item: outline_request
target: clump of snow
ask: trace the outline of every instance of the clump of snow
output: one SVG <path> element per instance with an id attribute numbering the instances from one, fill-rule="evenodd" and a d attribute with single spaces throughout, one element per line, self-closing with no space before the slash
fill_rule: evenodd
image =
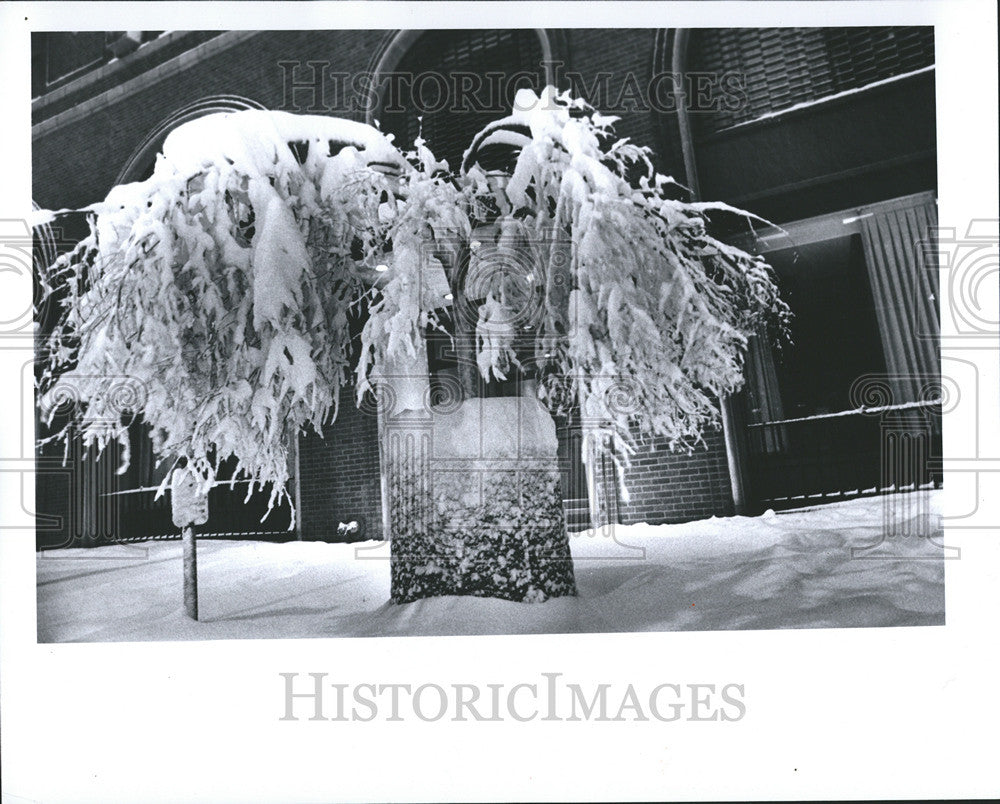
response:
<path id="1" fill-rule="evenodd" d="M 349 148 L 354 153 L 363 154 L 364 164 L 381 166 L 398 175 L 406 169 L 406 162 L 384 134 L 368 125 L 345 119 L 326 116 L 296 114 L 278 111 L 246 110 L 237 112 L 213 114 L 193 120 L 172 131 L 164 143 L 161 159 L 180 172 L 194 175 L 206 167 L 222 162 L 231 162 L 247 175 L 272 176 L 274 163 L 284 163 L 289 170 L 300 159 L 287 145 L 292 141 L 309 147 L 301 166 L 305 172 L 321 175 L 329 169 L 337 171 L 338 161 L 330 162 Z"/>
<path id="2" fill-rule="evenodd" d="M 862 499 L 765 517 L 720 518 L 679 525 L 634 525 L 570 536 L 579 595 L 530 604 L 470 596 L 437 597 L 400 605 L 389 604 L 389 551 L 386 543 L 337 544 L 199 541 L 199 623 L 185 617 L 181 595 L 181 543 L 159 542 L 45 552 L 37 557 L 39 642 L 540 633 L 911 626 L 944 625 L 944 564 L 941 551 L 940 490 L 920 492 Z"/>
<path id="3" fill-rule="evenodd" d="M 371 387 L 370 377 L 381 367 L 399 361 L 410 362 L 426 348 L 424 343 L 427 327 L 443 328 L 438 313 L 451 305 L 449 275 L 453 270 L 463 245 L 469 242 L 471 231 L 468 191 L 457 187 L 448 178 L 436 175 L 440 166 L 422 143 L 417 149 L 422 155 L 420 166 L 403 175 L 398 192 L 406 198 L 391 223 L 381 234 L 381 240 L 392 244 L 393 259 L 388 278 L 373 299 L 361 337 L 361 356 L 356 369 L 358 401 Z"/>
<path id="4" fill-rule="evenodd" d="M 492 375 L 499 379 L 506 379 L 511 361 L 516 361 L 513 349 L 513 344 L 515 333 L 509 310 L 497 297 L 490 295 L 480 307 L 476 328 L 477 364 L 481 374 L 488 379 Z"/>

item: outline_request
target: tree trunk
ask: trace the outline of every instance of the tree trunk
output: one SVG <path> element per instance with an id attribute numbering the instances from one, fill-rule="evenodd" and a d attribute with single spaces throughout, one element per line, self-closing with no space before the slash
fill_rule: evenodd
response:
<path id="1" fill-rule="evenodd" d="M 401 603 L 439 595 L 471 595 L 529 602 L 577 594 L 562 504 L 554 422 L 541 404 L 531 397 L 500 397 L 491 399 L 469 399 L 453 412 L 407 411 L 387 421 L 385 457 L 388 473 L 391 532 L 391 600 Z"/>
<path id="2" fill-rule="evenodd" d="M 391 550 L 391 596 L 397 604 L 440 595 L 470 595 L 528 602 L 577 594 L 563 508 L 554 421 L 536 396 L 480 398 L 481 383 L 476 362 L 476 325 L 481 288 L 472 275 L 479 267 L 474 254 L 462 252 L 450 269 L 456 367 L 463 398 L 436 410 L 416 403 L 416 394 L 396 393 L 393 412 L 384 419 L 382 457 L 387 479 Z M 426 377 L 427 358 L 420 354 L 403 373 Z M 496 229 L 486 226 L 476 232 L 484 244 L 495 241 Z"/>

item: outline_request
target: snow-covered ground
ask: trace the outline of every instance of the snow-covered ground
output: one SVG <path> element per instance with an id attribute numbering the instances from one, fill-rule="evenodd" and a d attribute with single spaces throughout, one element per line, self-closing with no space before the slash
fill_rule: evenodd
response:
<path id="1" fill-rule="evenodd" d="M 200 623 L 186 619 L 182 609 L 181 542 L 175 541 L 44 552 L 38 556 L 38 641 L 125 641 L 252 638 L 752 629 L 930 625 L 944 624 L 944 577 L 939 510 L 940 490 L 854 500 L 757 518 L 734 517 L 667 526 L 632 525 L 571 537 L 580 596 L 531 605 L 470 597 L 441 597 L 404 605 L 389 604 L 388 550 L 383 544 L 271 543 L 204 540 L 198 543 Z"/>

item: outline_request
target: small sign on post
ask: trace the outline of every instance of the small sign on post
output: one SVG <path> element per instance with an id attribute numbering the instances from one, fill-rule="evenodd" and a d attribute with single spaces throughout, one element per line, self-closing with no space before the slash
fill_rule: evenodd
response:
<path id="1" fill-rule="evenodd" d="M 196 539 L 193 526 L 204 524 L 208 521 L 208 499 L 206 494 L 199 493 L 197 480 L 193 473 L 185 469 L 175 469 L 171 479 L 171 500 L 173 524 L 182 529 L 183 553 L 183 582 L 185 613 L 193 619 L 198 620 L 197 558 L 196 547 Z"/>

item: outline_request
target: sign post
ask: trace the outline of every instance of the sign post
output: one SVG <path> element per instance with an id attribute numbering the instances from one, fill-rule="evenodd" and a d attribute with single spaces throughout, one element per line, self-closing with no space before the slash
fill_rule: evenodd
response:
<path id="1" fill-rule="evenodd" d="M 198 621 L 197 555 L 194 525 L 205 524 L 208 519 L 208 495 L 199 493 L 197 479 L 188 469 L 175 469 L 171 479 L 172 520 L 175 526 L 181 528 L 183 545 L 183 584 L 185 613 L 194 620 Z"/>
<path id="2" fill-rule="evenodd" d="M 197 559 L 196 542 L 193 526 L 189 524 L 182 528 L 183 550 L 184 605 L 187 616 L 197 621 L 198 617 Z"/>

